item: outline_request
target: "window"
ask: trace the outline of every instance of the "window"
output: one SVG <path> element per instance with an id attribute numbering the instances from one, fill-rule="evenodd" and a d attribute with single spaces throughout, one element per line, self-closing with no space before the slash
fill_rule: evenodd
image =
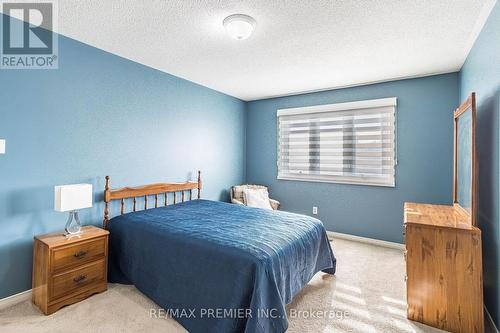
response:
<path id="1" fill-rule="evenodd" d="M 396 97 L 382 99 L 278 110 L 278 179 L 343 183 L 385 186 L 395 186 L 396 142 L 395 117 Z"/>

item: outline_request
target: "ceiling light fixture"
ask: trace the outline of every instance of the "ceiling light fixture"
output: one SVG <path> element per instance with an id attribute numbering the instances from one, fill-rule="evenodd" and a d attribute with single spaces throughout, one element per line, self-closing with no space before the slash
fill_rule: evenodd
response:
<path id="1" fill-rule="evenodd" d="M 255 19 L 247 15 L 241 14 L 235 14 L 227 17 L 223 20 L 223 25 L 225 28 L 228 35 L 233 38 L 239 40 L 243 40 L 249 38 L 253 31 L 255 27 L 256 23 Z"/>

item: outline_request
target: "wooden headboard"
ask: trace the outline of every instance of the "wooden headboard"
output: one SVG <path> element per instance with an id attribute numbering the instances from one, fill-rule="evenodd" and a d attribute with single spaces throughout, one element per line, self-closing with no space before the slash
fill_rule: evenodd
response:
<path id="1" fill-rule="evenodd" d="M 163 201 L 162 199 L 164 206 L 168 206 L 168 194 L 173 192 L 173 204 L 177 204 L 177 193 L 181 193 L 181 199 L 183 203 L 185 200 L 185 193 L 188 192 L 189 196 L 189 200 L 192 200 L 192 191 L 197 189 L 197 198 L 200 199 L 201 195 L 201 172 L 198 170 L 198 178 L 197 182 L 173 183 L 160 183 L 152 184 L 136 187 L 124 187 L 117 189 L 110 189 L 109 184 L 109 176 L 105 177 L 106 181 L 104 193 L 104 197 L 105 205 L 104 212 L 103 227 L 107 230 L 109 222 L 109 203 L 113 200 L 121 200 L 121 214 L 125 214 L 125 199 L 133 198 L 133 211 L 137 211 L 137 197 L 144 197 L 144 210 L 148 209 L 148 196 L 154 196 L 154 208 L 159 208 L 159 196 L 163 195 Z"/>

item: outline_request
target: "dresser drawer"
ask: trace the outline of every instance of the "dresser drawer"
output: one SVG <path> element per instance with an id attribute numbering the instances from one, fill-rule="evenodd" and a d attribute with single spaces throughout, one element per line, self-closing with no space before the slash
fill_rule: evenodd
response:
<path id="1" fill-rule="evenodd" d="M 52 278 L 51 299 L 52 300 L 71 294 L 77 291 L 81 291 L 104 282 L 106 279 L 106 259 L 102 259 L 86 265 L 81 268 L 70 271 L 62 274 L 56 275 Z"/>
<path id="2" fill-rule="evenodd" d="M 57 272 L 77 266 L 104 257 L 106 250 L 106 239 L 105 237 L 83 242 L 77 245 L 59 248 L 52 251 L 52 271 Z"/>

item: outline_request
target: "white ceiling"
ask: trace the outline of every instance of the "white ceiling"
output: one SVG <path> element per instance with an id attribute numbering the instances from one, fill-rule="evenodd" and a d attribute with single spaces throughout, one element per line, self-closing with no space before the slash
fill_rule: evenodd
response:
<path id="1" fill-rule="evenodd" d="M 227 0 L 151 0 L 147 1 L 127 0 L 59 0 L 59 33 L 113 53 L 242 99 L 248 100 L 411 77 L 422 76 L 459 70 L 496 0 L 259 0 L 245 1 Z M 251 15 L 257 22 L 256 30 L 249 39 L 242 41 L 230 39 L 225 33 L 222 22 L 225 17 L 236 12 Z"/>

